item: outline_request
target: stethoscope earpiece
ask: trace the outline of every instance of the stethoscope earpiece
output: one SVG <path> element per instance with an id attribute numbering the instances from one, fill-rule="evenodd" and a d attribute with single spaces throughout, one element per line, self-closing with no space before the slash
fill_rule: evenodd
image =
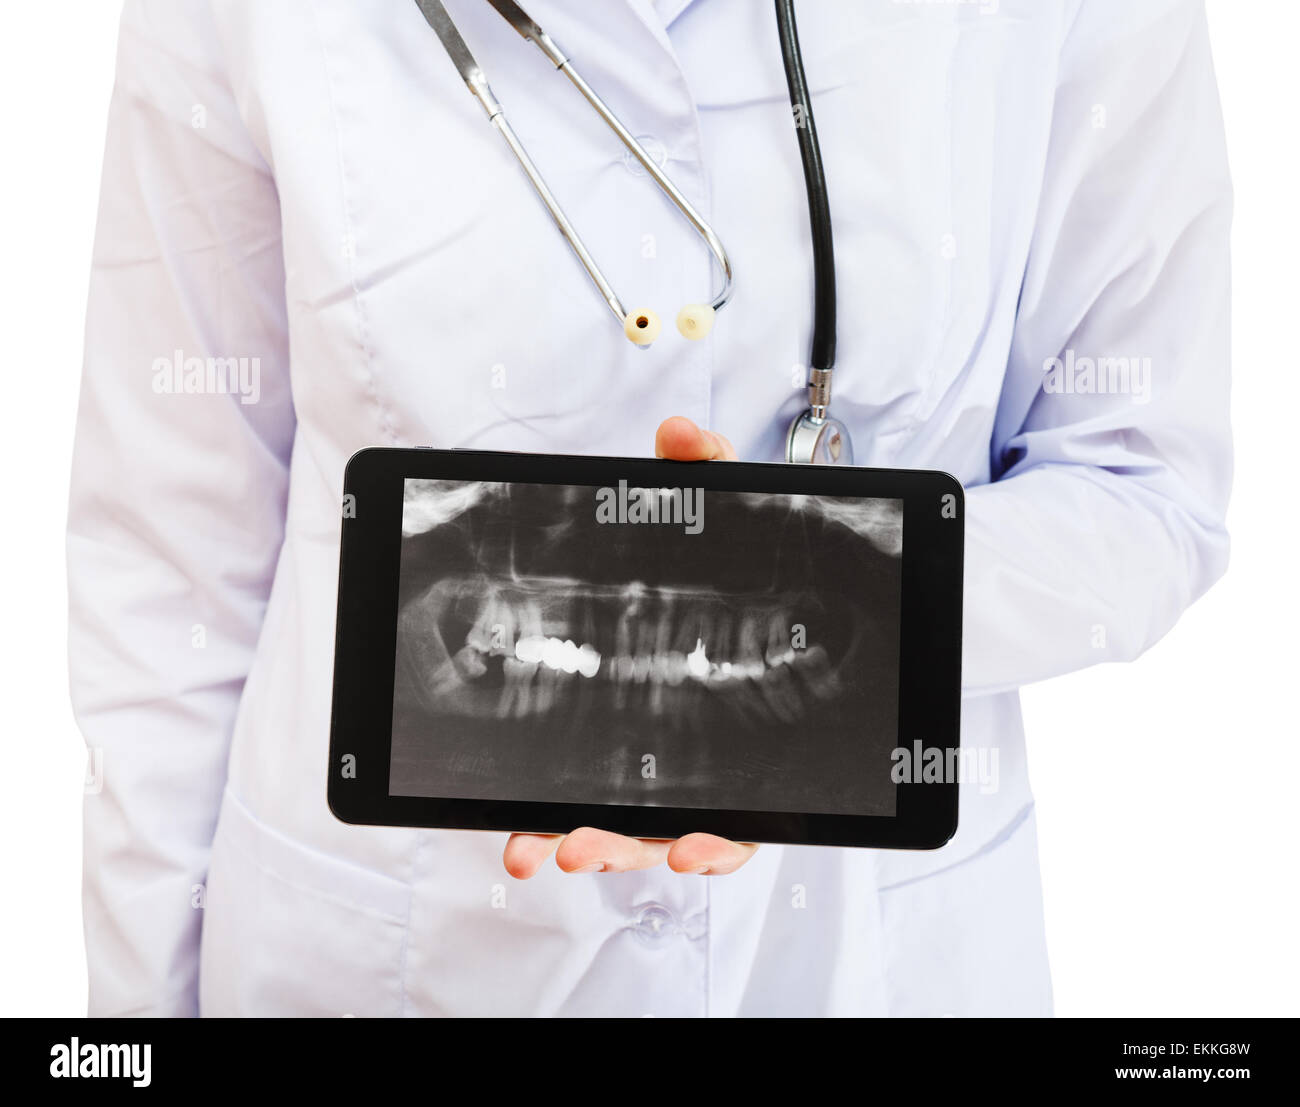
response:
<path id="1" fill-rule="evenodd" d="M 624 330 L 627 337 L 635 344 L 644 348 L 652 344 L 659 335 L 662 328 L 661 321 L 657 314 L 647 308 L 628 312 L 624 320 Z"/>
<path id="2" fill-rule="evenodd" d="M 691 304 L 683 307 L 676 317 L 676 325 L 679 333 L 689 340 L 697 341 L 705 338 L 712 330 L 716 315 L 715 308 L 706 304 Z"/>
<path id="3" fill-rule="evenodd" d="M 682 336 L 693 341 L 703 340 L 712 330 L 716 315 L 715 308 L 706 304 L 691 304 L 682 308 L 676 318 L 677 329 Z M 661 319 L 649 308 L 628 312 L 624 320 L 624 331 L 629 340 L 644 349 L 656 340 L 662 329 Z"/>

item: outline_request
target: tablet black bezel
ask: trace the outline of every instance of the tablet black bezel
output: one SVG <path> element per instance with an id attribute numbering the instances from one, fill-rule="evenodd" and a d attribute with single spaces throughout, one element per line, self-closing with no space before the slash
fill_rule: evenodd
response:
<path id="1" fill-rule="evenodd" d="M 407 478 L 614 486 L 623 479 L 632 487 L 691 486 L 708 490 L 898 498 L 904 506 L 898 745 L 957 750 L 959 739 L 964 497 L 960 482 L 943 472 L 712 461 L 689 463 L 656 460 L 419 448 L 365 448 L 351 458 L 345 471 L 328 788 L 329 809 L 342 821 L 356 824 L 563 833 L 585 824 L 645 838 L 674 838 L 690 832 L 707 832 L 742 841 L 861 847 L 932 849 L 943 845 L 957 829 L 957 781 L 897 784 L 897 813 L 891 817 L 393 796 L 389 791 L 403 486 Z"/>

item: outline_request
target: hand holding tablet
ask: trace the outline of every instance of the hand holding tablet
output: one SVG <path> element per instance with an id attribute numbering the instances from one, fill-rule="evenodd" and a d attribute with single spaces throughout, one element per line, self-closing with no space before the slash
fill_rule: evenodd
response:
<path id="1" fill-rule="evenodd" d="M 508 873 L 522 880 L 533 876 L 553 851 L 559 868 L 571 873 L 628 871 L 653 867 L 665 862 L 676 872 L 715 875 L 733 872 L 750 858 L 758 847 L 751 843 L 737 843 L 715 835 L 696 833 L 671 841 L 631 838 L 586 826 L 564 836 L 513 833 L 505 846 L 503 861 Z M 724 436 L 701 428 L 680 415 L 662 422 L 656 434 L 655 453 L 658 458 L 680 461 L 739 460 L 733 446 Z"/>
<path id="2" fill-rule="evenodd" d="M 349 462 L 345 484 L 329 782 L 330 807 L 344 822 L 514 831 L 504 856 L 509 872 L 529 877 L 553 850 L 565 871 L 619 871 L 667 862 L 675 871 L 725 873 L 745 863 L 756 841 L 930 849 L 950 838 L 956 823 L 956 779 L 899 773 L 912 759 L 952 763 L 959 739 L 962 488 L 944 473 L 737 463 L 726 439 L 676 418 L 660 427 L 656 450 L 674 461 L 429 450 L 365 449 Z"/>

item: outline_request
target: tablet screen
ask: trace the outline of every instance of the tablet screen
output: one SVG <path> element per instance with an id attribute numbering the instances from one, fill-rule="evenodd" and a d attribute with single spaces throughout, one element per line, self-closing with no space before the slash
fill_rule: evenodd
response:
<path id="1" fill-rule="evenodd" d="M 896 812 L 892 755 L 898 744 L 903 500 L 665 488 L 407 479 L 404 484 L 389 794 L 396 796 L 889 816 Z"/>

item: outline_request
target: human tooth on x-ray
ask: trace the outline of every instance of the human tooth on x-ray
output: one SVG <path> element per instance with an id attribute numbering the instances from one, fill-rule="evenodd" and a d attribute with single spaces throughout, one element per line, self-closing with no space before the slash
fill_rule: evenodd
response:
<path id="1" fill-rule="evenodd" d="M 902 502 L 709 491 L 703 531 L 597 522 L 594 488 L 410 479 L 404 500 L 391 787 L 397 793 L 492 798 L 493 781 L 572 802 L 764 807 L 766 792 L 797 795 L 800 781 L 822 780 L 821 794 L 804 796 L 804 810 L 862 810 L 864 803 L 892 804 L 892 790 L 853 766 L 885 760 L 896 736 Z M 658 769 L 648 778 L 641 770 L 644 755 L 653 754 Z M 828 791 L 826 758 L 836 761 Z"/>
<path id="2" fill-rule="evenodd" d="M 695 686 L 708 690 L 749 689 L 751 711 L 767 705 L 778 717 L 791 718 L 806 695 L 823 700 L 835 692 L 837 675 L 824 646 L 815 641 L 795 648 L 789 629 L 798 625 L 794 611 L 821 612 L 814 621 L 826 626 L 833 617 L 812 596 L 728 595 L 678 588 L 581 585 L 569 578 L 516 578 L 506 583 L 482 575 L 439 581 L 404 607 L 399 623 L 407 656 L 419 666 L 410 676 L 428 705 L 449 714 L 523 716 L 565 709 L 575 712 L 592 707 L 593 699 L 568 695 L 569 677 L 614 685 L 613 705 L 663 715 L 688 708 Z M 735 697 L 719 702 L 739 706 Z"/>

